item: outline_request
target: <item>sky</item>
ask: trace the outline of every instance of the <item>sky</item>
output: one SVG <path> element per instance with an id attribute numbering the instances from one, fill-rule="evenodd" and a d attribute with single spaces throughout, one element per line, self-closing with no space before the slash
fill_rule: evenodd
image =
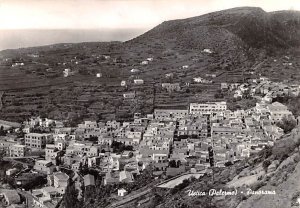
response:
<path id="1" fill-rule="evenodd" d="M 0 30 L 23 29 L 103 29 L 108 28 L 112 29 L 139 28 L 151 28 L 166 20 L 185 18 L 195 16 L 214 11 L 241 6 L 254 6 L 263 8 L 265 11 L 286 10 L 292 9 L 296 10 L 300 10 L 300 0 L 207 0 L 0 0 Z"/>

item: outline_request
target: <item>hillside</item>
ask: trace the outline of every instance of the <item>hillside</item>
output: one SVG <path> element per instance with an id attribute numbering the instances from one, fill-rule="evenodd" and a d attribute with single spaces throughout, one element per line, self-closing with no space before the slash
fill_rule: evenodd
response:
<path id="1" fill-rule="evenodd" d="M 135 112 L 150 113 L 157 107 L 172 107 L 179 108 L 186 107 L 189 102 L 212 101 L 219 88 L 221 82 L 241 82 L 250 77 L 268 76 L 273 79 L 298 82 L 300 75 L 299 67 L 300 55 L 299 45 L 300 41 L 300 13 L 295 11 L 281 11 L 268 13 L 259 8 L 241 7 L 207 14 L 186 19 L 166 21 L 149 31 L 136 38 L 125 42 L 85 43 L 74 44 L 70 43 L 14 50 L 7 50 L 0 52 L 0 89 L 2 105 L 0 111 L 0 118 L 15 121 L 20 121 L 32 115 L 47 115 L 52 118 L 73 120 L 110 118 L 125 119 Z M 194 77 L 205 77 L 206 74 L 216 74 L 212 84 L 197 85 L 192 82 Z M 182 86 L 180 91 L 170 93 L 161 89 L 161 83 L 165 82 L 178 83 Z M 123 99 L 123 94 L 135 91 L 138 98 L 134 101 Z M 74 72 L 74 76 L 64 78 L 62 70 L 69 68 Z M 145 85 L 133 85 L 133 79 L 144 79 Z M 145 66 L 140 63 L 150 57 L 154 60 Z M 119 86 L 122 79 L 128 83 L 126 88 Z M 96 78 L 96 73 L 102 73 L 102 78 Z M 23 63 L 24 65 L 12 67 L 15 63 Z M 139 69 L 137 73 L 130 72 L 134 68 Z M 166 78 L 166 74 L 173 74 L 172 78 Z M 182 66 L 189 66 L 183 70 Z"/>
<path id="2" fill-rule="evenodd" d="M 163 207 L 186 208 L 191 208 L 195 207 L 204 208 L 250 208 L 255 207 L 278 208 L 291 208 L 297 205 L 296 201 L 300 196 L 299 188 L 300 172 L 299 129 L 295 129 L 291 136 L 287 136 L 276 142 L 275 147 L 263 149 L 258 155 L 253 155 L 247 159 L 234 164 L 225 168 L 215 168 L 214 174 L 206 175 L 198 179 L 191 179 L 182 183 L 173 189 L 164 189 L 156 188 L 147 196 L 152 199 L 140 207 L 144 208 L 149 207 L 165 208 Z M 237 195 L 219 195 L 209 196 L 208 194 L 211 189 L 222 190 L 227 192 L 237 190 Z M 206 192 L 206 195 L 189 195 L 190 190 L 197 192 Z M 261 191 L 269 191 L 276 194 L 253 194 Z M 135 205 L 133 201 L 130 205 L 125 205 L 122 207 L 131 207 Z M 267 166 L 265 161 L 270 161 Z M 248 192 L 250 188 L 254 192 Z"/>
<path id="3" fill-rule="evenodd" d="M 134 43 L 138 41 L 151 43 L 162 42 L 167 47 L 178 47 L 198 49 L 209 48 L 220 53 L 224 50 L 235 49 L 242 47 L 265 48 L 269 48 L 273 49 L 274 47 L 283 48 L 293 47 L 299 45 L 300 19 L 300 12 L 290 11 L 281 11 L 268 13 L 260 8 L 246 7 L 242 7 L 210 13 L 202 16 L 164 22 L 146 33 L 127 43 Z"/>

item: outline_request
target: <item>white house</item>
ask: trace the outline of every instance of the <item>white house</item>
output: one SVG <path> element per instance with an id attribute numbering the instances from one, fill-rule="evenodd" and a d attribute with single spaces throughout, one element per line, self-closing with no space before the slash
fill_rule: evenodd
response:
<path id="1" fill-rule="evenodd" d="M 216 74 L 210 74 L 208 73 L 204 76 L 209 77 L 215 78 L 216 76 Z"/>
<path id="2" fill-rule="evenodd" d="M 131 99 L 135 98 L 135 92 L 127 92 L 129 93 L 124 93 L 123 96 L 125 99 Z"/>
<path id="3" fill-rule="evenodd" d="M 142 65 L 148 65 L 149 61 L 147 59 L 146 61 L 142 61 L 141 64 Z"/>
<path id="4" fill-rule="evenodd" d="M 144 84 L 144 80 L 140 79 L 135 79 L 134 82 L 134 84 L 139 85 Z"/>
<path id="5" fill-rule="evenodd" d="M 122 188 L 123 189 L 118 189 L 118 196 L 122 196 L 122 197 L 126 195 L 127 195 L 128 192 L 124 189 Z"/>
<path id="6" fill-rule="evenodd" d="M 270 117 L 273 122 L 279 122 L 285 117 L 293 116 L 292 112 L 288 110 L 287 106 L 284 105 L 278 102 L 274 102 L 274 103 L 268 105 L 267 108 L 268 109 L 270 113 Z"/>
<path id="7" fill-rule="evenodd" d="M 24 66 L 24 63 L 14 63 L 16 64 L 12 64 L 12 67 L 20 66 Z"/>
<path id="8" fill-rule="evenodd" d="M 180 89 L 180 84 L 178 83 L 162 83 L 162 88 L 167 90 L 168 91 L 179 91 Z"/>
<path id="9" fill-rule="evenodd" d="M 199 83 L 201 83 L 204 79 L 200 77 L 195 77 L 197 78 L 193 78 L 193 81 Z"/>
<path id="10" fill-rule="evenodd" d="M 168 155 L 166 154 L 153 154 L 152 157 L 153 161 L 155 161 L 157 163 L 161 163 L 167 161 L 168 157 Z"/>
<path id="11" fill-rule="evenodd" d="M 207 80 L 203 78 L 199 77 L 195 77 L 197 78 L 193 78 L 194 82 L 199 83 L 212 83 L 212 81 L 211 80 Z"/>
<path id="12" fill-rule="evenodd" d="M 68 69 L 64 69 L 63 73 L 64 77 L 67 77 L 71 75 L 71 69 L 67 68 Z"/>
<path id="13" fill-rule="evenodd" d="M 138 69 L 131 69 L 131 73 L 137 73 L 141 71 Z"/>
<path id="14" fill-rule="evenodd" d="M 203 52 L 211 54 L 212 52 L 212 50 L 210 49 L 204 49 Z"/>
<path id="15" fill-rule="evenodd" d="M 9 168 L 6 172 L 6 175 L 10 176 L 18 172 L 18 169 L 14 168 L 10 169 Z"/>
<path id="16" fill-rule="evenodd" d="M 64 194 L 67 186 L 68 186 L 68 184 L 69 176 L 65 173 L 61 172 L 57 172 L 53 174 L 54 184 L 53 184 L 56 189 L 57 187 L 57 191 L 61 194 Z"/>
<path id="17" fill-rule="evenodd" d="M 153 61 L 153 58 L 151 57 L 147 58 L 146 60 L 150 62 Z"/>
<path id="18" fill-rule="evenodd" d="M 243 92 L 242 94 L 241 90 L 236 90 L 234 94 L 234 98 L 242 98 L 243 96 Z"/>
<path id="19" fill-rule="evenodd" d="M 103 56 L 106 60 L 110 59 L 110 56 L 108 55 L 103 55 Z"/>
<path id="20" fill-rule="evenodd" d="M 166 76 L 164 77 L 169 78 L 173 78 L 174 74 L 172 73 L 168 73 L 164 75 Z"/>
<path id="21" fill-rule="evenodd" d="M 126 86 L 126 81 L 122 80 L 124 81 L 121 81 L 121 86 Z"/>
<path id="22" fill-rule="evenodd" d="M 227 90 L 229 86 L 228 85 L 227 83 L 221 83 L 221 90 Z"/>

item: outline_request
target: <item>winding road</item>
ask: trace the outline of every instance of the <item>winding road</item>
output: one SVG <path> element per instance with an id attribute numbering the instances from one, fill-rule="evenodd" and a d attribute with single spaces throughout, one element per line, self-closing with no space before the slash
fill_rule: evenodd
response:
<path id="1" fill-rule="evenodd" d="M 189 173 L 187 172 L 180 175 L 174 176 L 174 177 L 167 180 L 161 182 L 155 185 L 155 187 L 164 188 L 168 188 L 166 189 L 172 188 L 177 185 L 181 183 L 185 179 L 187 179 L 193 176 L 197 178 L 199 178 L 203 175 L 205 171 L 198 173 Z M 108 206 L 108 208 L 120 208 L 124 206 L 124 205 L 145 195 L 149 193 L 150 193 L 153 188 L 149 188 L 143 191 L 134 193 L 135 194 L 130 194 L 126 196 L 122 200 L 115 202 Z"/>

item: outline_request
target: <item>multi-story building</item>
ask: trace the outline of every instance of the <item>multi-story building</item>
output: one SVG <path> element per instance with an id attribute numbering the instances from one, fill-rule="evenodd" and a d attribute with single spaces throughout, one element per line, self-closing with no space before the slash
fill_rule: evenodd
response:
<path id="1" fill-rule="evenodd" d="M 183 119 L 179 120 L 179 123 L 177 131 L 177 136 L 184 135 L 192 136 L 196 136 L 202 138 L 206 138 L 208 134 L 207 116 L 202 118 L 194 119 Z"/>
<path id="2" fill-rule="evenodd" d="M 9 147 L 10 157 L 22 157 L 26 156 L 27 152 L 28 152 L 28 148 L 24 145 L 17 144 L 13 145 Z"/>
<path id="3" fill-rule="evenodd" d="M 54 170 L 57 167 L 53 165 L 52 162 L 45 160 L 39 160 L 35 162 L 34 169 L 39 172 L 41 172 L 45 174 L 52 174 Z"/>
<path id="4" fill-rule="evenodd" d="M 53 143 L 53 138 L 51 134 L 44 134 L 34 133 L 30 133 L 25 135 L 25 145 L 32 148 L 37 148 L 41 149 L 45 148 L 46 144 L 49 143 Z"/>
<path id="5" fill-rule="evenodd" d="M 56 165 L 57 161 L 58 161 L 59 157 L 63 155 L 62 151 L 59 151 L 59 150 L 56 146 L 52 144 L 48 144 L 47 146 L 46 144 L 45 153 L 45 160 L 50 161 L 54 164 Z"/>
<path id="6" fill-rule="evenodd" d="M 233 128 L 230 126 L 212 126 L 211 129 L 211 133 L 212 137 L 226 136 L 230 136 L 237 135 L 241 133 L 241 129 L 239 128 Z"/>
<path id="7" fill-rule="evenodd" d="M 55 134 L 53 135 L 54 141 L 61 139 L 61 140 L 65 140 L 65 141 L 70 137 L 66 134 Z"/>
<path id="8" fill-rule="evenodd" d="M 59 140 L 55 140 L 55 143 L 54 141 L 56 148 L 58 148 L 60 150 L 64 150 L 66 148 L 67 144 L 67 142 L 66 141 L 62 139 L 57 139 Z"/>
<path id="9" fill-rule="evenodd" d="M 221 102 L 216 102 L 198 103 L 190 103 L 190 108 L 189 110 L 190 114 L 209 114 L 223 112 L 227 110 L 227 103 L 223 101 Z"/>
<path id="10" fill-rule="evenodd" d="M 270 113 L 270 117 L 272 121 L 272 122 L 277 123 L 275 122 L 279 122 L 285 117 L 291 116 L 293 115 L 291 111 L 288 110 L 287 106 L 284 105 L 278 102 L 275 102 L 267 106 L 267 110 L 268 109 Z"/>
<path id="11" fill-rule="evenodd" d="M 95 145 L 91 143 L 81 143 L 75 142 L 77 143 L 70 144 L 66 149 L 66 153 L 70 155 L 87 155 L 89 157 L 94 157 L 99 155 L 101 147 L 99 146 L 101 145 Z"/>
<path id="12" fill-rule="evenodd" d="M 57 189 L 60 194 L 64 194 L 66 188 L 68 184 L 69 176 L 65 173 L 59 172 L 57 172 L 53 174 L 54 184 L 53 184 L 56 189 L 57 187 Z"/>
<path id="13" fill-rule="evenodd" d="M 15 141 L 11 141 L 3 140 L 5 141 L 0 141 L 0 152 L 1 150 L 4 154 L 5 152 L 5 155 L 10 155 L 10 147 L 16 144 L 16 143 Z"/>
<path id="14" fill-rule="evenodd" d="M 168 154 L 154 154 L 153 153 L 152 158 L 156 163 L 160 163 L 165 162 L 168 160 Z"/>

